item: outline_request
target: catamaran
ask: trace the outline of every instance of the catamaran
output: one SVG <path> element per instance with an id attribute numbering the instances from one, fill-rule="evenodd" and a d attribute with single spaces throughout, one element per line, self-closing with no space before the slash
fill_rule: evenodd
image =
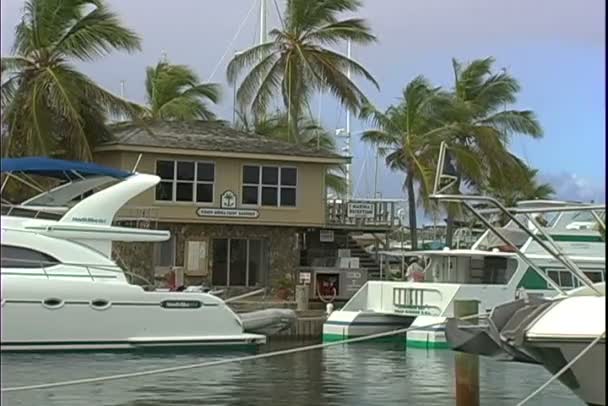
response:
<path id="1" fill-rule="evenodd" d="M 16 205 L 3 198 L 1 225 L 1 351 L 136 349 L 154 347 L 195 346 L 255 346 L 265 342 L 265 335 L 255 333 L 271 326 L 261 320 L 268 312 L 255 317 L 250 314 L 245 321 L 232 311 L 221 298 L 208 293 L 145 291 L 142 287 L 129 283 L 124 272 L 112 258 L 112 241 L 156 243 L 170 238 L 169 231 L 123 227 L 112 225 L 115 215 L 129 200 L 159 183 L 159 176 L 113 169 L 90 163 L 74 162 L 38 157 L 1 160 L 2 192 L 11 178 L 40 190 L 37 195 Z M 37 176 L 56 179 L 55 186 L 45 192 L 36 180 Z M 267 322 L 282 324 L 293 321 L 291 317 L 278 317 L 272 312 Z"/>

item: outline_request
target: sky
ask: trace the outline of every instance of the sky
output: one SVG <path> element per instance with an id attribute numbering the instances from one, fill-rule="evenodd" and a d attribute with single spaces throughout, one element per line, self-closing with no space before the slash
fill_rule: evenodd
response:
<path id="1" fill-rule="evenodd" d="M 516 136 L 510 146 L 514 152 L 540 171 L 540 178 L 555 187 L 558 198 L 588 201 L 605 202 L 605 0 L 366 0 L 358 15 L 367 19 L 378 39 L 378 44 L 364 47 L 353 47 L 352 56 L 367 67 L 380 83 L 380 91 L 361 80 L 357 82 L 375 104 L 382 109 L 396 102 L 406 84 L 421 73 L 435 84 L 449 89 L 453 80 L 451 58 L 464 61 L 491 56 L 496 59 L 496 69 L 506 68 L 520 82 L 522 89 L 514 108 L 534 110 L 542 124 L 545 136 L 539 141 Z M 223 84 L 223 101 L 214 109 L 223 119 L 232 120 L 232 89 L 226 85 L 225 68 L 231 54 L 254 44 L 259 27 L 259 0 L 179 0 L 169 1 L 131 0 L 108 0 L 110 7 L 119 14 L 125 25 L 137 32 L 143 39 L 143 51 L 131 55 L 115 53 L 100 60 L 77 66 L 103 86 L 118 93 L 121 81 L 125 81 L 125 97 L 144 103 L 144 79 L 146 66 L 154 65 L 165 52 L 171 62 L 192 66 L 202 79 Z M 373 149 L 359 140 L 360 132 L 368 128 L 368 124 L 353 119 L 353 188 L 356 196 L 367 197 L 374 195 L 374 178 L 378 179 L 376 189 L 385 198 L 403 198 L 403 174 L 388 171 L 381 161 L 376 175 Z M 14 29 L 19 20 L 24 0 L 1 0 L 1 55 L 10 53 Z M 345 126 L 345 113 L 329 95 L 323 95 L 313 103 L 313 113 L 320 116 L 324 125 L 331 131 Z M 269 0 L 269 29 L 279 24 L 273 0 Z M 276 0 L 280 9 L 285 0 Z"/>

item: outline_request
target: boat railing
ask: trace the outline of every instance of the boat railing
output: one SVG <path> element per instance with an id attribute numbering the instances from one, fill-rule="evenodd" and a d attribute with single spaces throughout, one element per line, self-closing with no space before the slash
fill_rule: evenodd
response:
<path id="1" fill-rule="evenodd" d="M 103 272 L 114 273 L 120 275 L 125 275 L 125 271 L 116 265 L 92 264 L 51 261 L 47 261 L 26 259 L 6 257 L 2 257 L 2 264 L 0 268 L 0 274 L 5 273 L 4 268 L 12 268 L 21 267 L 21 269 L 32 270 L 40 269 L 48 280 L 52 277 L 60 277 L 48 271 L 48 269 L 59 265 L 84 269 L 91 280 L 102 279 L 102 275 L 95 275 L 92 271 L 98 270 Z M 63 273 L 59 276 L 62 277 L 78 276 L 81 274 L 67 275 Z M 27 271 L 22 273 L 27 276 Z"/>
<path id="2" fill-rule="evenodd" d="M 25 205 L 3 203 L 0 208 L 1 214 L 6 216 L 25 217 L 37 219 L 52 220 L 60 220 L 63 216 L 67 208 L 61 207 L 29 207 Z"/>
<path id="3" fill-rule="evenodd" d="M 139 228 L 156 228 L 160 217 L 159 208 L 154 206 L 125 206 L 119 210 L 115 218 L 115 222 L 120 223 L 126 223 Z"/>
<path id="4" fill-rule="evenodd" d="M 534 213 L 551 212 L 589 211 L 602 229 L 605 230 L 605 224 L 596 212 L 606 210 L 605 204 L 601 205 L 595 204 L 579 204 L 547 205 L 531 208 L 507 208 L 495 198 L 487 196 L 444 193 L 455 186 L 458 178 L 454 173 L 444 173 L 444 169 L 448 168 L 453 171 L 453 163 L 446 153 L 448 148 L 446 142 L 441 142 L 439 156 L 433 191 L 429 198 L 438 201 L 460 203 L 468 210 L 486 227 L 492 232 L 504 243 L 511 247 L 519 257 L 539 275 L 550 286 L 562 295 L 567 293 L 529 258 L 500 230 L 481 214 L 471 202 L 484 202 L 496 208 L 509 219 L 532 240 L 559 262 L 587 287 L 597 294 L 601 295 L 592 282 L 580 269 L 563 251 L 534 217 Z M 531 229 L 518 218 L 517 214 L 524 214 L 528 221 L 534 225 L 535 229 Z M 448 183 L 441 183 L 447 179 Z"/>

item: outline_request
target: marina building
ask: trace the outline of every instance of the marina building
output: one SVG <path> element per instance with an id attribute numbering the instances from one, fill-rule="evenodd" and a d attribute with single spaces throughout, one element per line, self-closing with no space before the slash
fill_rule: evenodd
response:
<path id="1" fill-rule="evenodd" d="M 95 162 L 125 170 L 156 174 L 162 178 L 157 188 L 134 198 L 115 220 L 126 225 L 170 230 L 172 239 L 159 244 L 139 243 L 115 244 L 114 251 L 118 260 L 147 280 L 171 272 L 178 275 L 173 284 L 190 284 L 232 288 L 279 287 L 287 283 L 295 283 L 304 267 L 315 265 L 314 257 L 338 257 L 338 248 L 348 248 L 351 232 L 388 230 L 395 222 L 394 206 L 385 202 L 352 202 L 328 199 L 325 182 L 326 173 L 333 166 L 347 163 L 349 159 L 331 152 L 263 137 L 233 129 L 220 122 L 150 122 L 145 128 L 131 123 L 120 123 L 113 126 L 113 139 L 100 145 L 95 152 Z"/>

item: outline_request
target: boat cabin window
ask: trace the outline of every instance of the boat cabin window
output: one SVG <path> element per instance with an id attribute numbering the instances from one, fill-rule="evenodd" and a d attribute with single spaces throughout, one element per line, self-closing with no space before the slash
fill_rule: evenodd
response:
<path id="1" fill-rule="evenodd" d="M 459 256 L 433 257 L 430 264 L 425 271 L 425 281 L 431 282 L 442 283 L 475 284 L 508 284 L 518 266 L 518 262 L 513 258 L 494 256 L 483 256 L 477 257 Z"/>
<path id="2" fill-rule="evenodd" d="M 41 268 L 44 266 L 51 266 L 61 263 L 56 258 L 36 250 L 26 248 L 7 245 L 1 245 L 1 268 Z"/>
<path id="3" fill-rule="evenodd" d="M 592 282 L 597 283 L 604 282 L 605 280 L 605 272 L 600 270 L 596 271 L 584 271 L 584 273 Z"/>
<path id="4" fill-rule="evenodd" d="M 550 268 L 546 271 L 548 276 L 561 287 L 566 288 L 576 288 L 584 285 L 573 274 L 569 270 L 563 269 Z M 584 274 L 594 283 L 599 283 L 605 281 L 605 271 L 600 269 L 595 269 L 591 270 L 583 270 Z"/>

